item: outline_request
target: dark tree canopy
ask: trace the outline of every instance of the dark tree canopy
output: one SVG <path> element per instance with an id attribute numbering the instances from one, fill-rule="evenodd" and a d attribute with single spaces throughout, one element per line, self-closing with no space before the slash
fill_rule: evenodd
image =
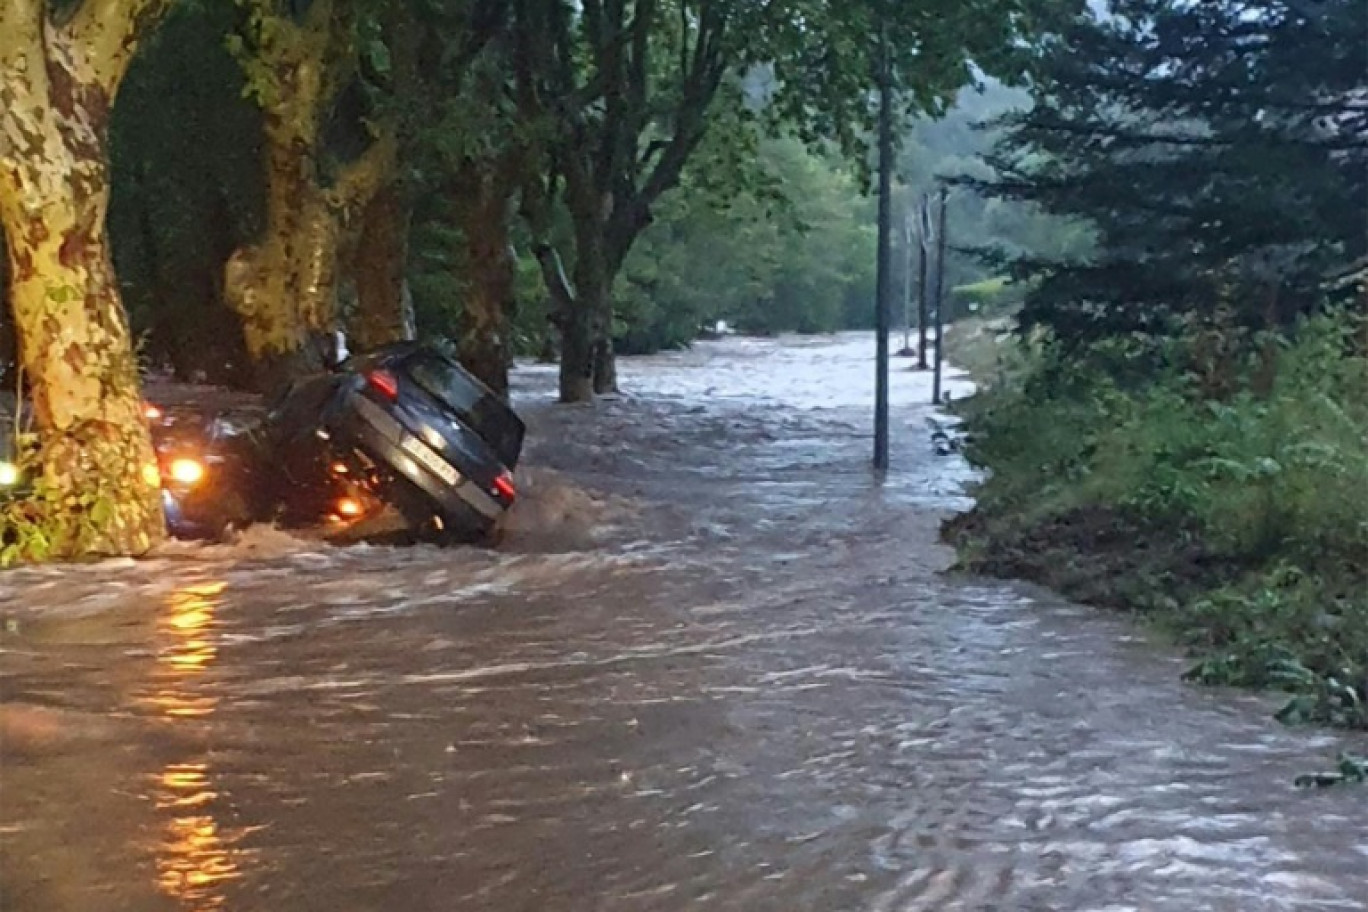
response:
<path id="1" fill-rule="evenodd" d="M 978 186 L 1011 199 L 1032 202 L 1055 214 L 1089 219 L 1098 228 L 1099 253 L 1082 263 L 1015 258 L 1015 275 L 1040 281 L 1022 314 L 1026 324 L 1048 326 L 1067 338 L 1086 338 L 1121 332 L 1167 333 L 1188 316 L 1224 312 L 1245 325 L 1281 325 L 1323 303 L 1328 279 L 1365 254 L 1368 234 L 1368 6 L 1356 0 L 1175 3 L 1170 0 L 1118 0 L 1105 19 L 1083 14 L 1042 43 L 1032 88 L 1033 109 L 1007 118 L 1008 134 L 991 158 L 998 176 Z"/>

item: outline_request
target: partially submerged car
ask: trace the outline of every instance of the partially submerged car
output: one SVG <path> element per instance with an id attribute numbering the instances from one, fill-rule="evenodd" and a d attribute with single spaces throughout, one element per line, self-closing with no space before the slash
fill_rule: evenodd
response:
<path id="1" fill-rule="evenodd" d="M 282 522 L 292 526 L 323 514 L 341 537 L 362 537 L 400 531 L 435 539 L 486 540 L 497 537 L 502 519 L 517 497 L 513 474 L 520 457 L 526 425 L 496 394 L 435 347 L 417 343 L 399 343 L 341 363 L 336 369 L 296 382 L 269 411 L 261 431 L 261 449 L 272 459 L 271 500 L 280 505 Z"/>
<path id="2" fill-rule="evenodd" d="M 182 538 L 215 538 L 255 521 L 273 521 L 289 528 L 312 530 L 335 542 L 388 538 L 445 541 L 492 541 L 498 538 L 503 517 L 517 498 L 513 475 L 521 454 L 526 425 L 503 400 L 436 347 L 402 342 L 354 359 L 338 359 L 329 370 L 297 381 L 277 398 L 258 425 L 224 414 L 208 416 L 148 403 L 146 413 L 161 472 L 163 505 L 170 533 Z M 23 481 L 14 457 L 0 449 L 0 496 L 16 492 Z"/>

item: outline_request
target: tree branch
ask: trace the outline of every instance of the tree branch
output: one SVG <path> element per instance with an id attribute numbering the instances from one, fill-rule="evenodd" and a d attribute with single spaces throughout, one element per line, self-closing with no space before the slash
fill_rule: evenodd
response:
<path id="1" fill-rule="evenodd" d="M 533 251 L 542 273 L 544 283 L 553 302 L 553 321 L 557 322 L 570 313 L 574 305 L 576 295 L 564 269 L 561 257 L 553 245 L 545 241 L 540 241 L 534 245 Z"/>
<path id="2" fill-rule="evenodd" d="M 1054 133 L 1101 139 L 1109 139 L 1132 147 L 1149 145 L 1209 148 L 1225 148 L 1239 144 L 1241 138 L 1230 136 L 1205 136 L 1164 133 L 1149 133 L 1106 124 L 1091 124 L 1044 116 L 1023 120 L 1020 125 L 1023 132 Z M 1274 137 L 1279 142 L 1317 149 L 1346 150 L 1368 147 L 1368 139 L 1353 137 L 1341 137 L 1327 136 L 1323 139 L 1289 137 L 1275 130 L 1253 128 L 1247 133 L 1253 137 L 1265 136 Z"/>
<path id="3" fill-rule="evenodd" d="M 396 171 L 398 143 L 393 123 L 388 125 L 360 156 L 342 167 L 335 182 L 326 192 L 330 205 L 345 215 L 367 203 Z"/>
<path id="4" fill-rule="evenodd" d="M 726 29 L 727 19 L 716 6 L 705 2 L 701 7 L 697 38 L 688 70 L 683 75 L 683 93 L 675 113 L 674 130 L 669 138 L 652 144 L 645 159 L 639 162 L 644 168 L 653 157 L 656 162 L 638 188 L 615 206 L 606 229 L 606 245 L 610 264 L 620 264 L 637 236 L 651 222 L 651 209 L 663 194 L 677 185 L 686 164 L 705 134 L 707 113 L 725 73 L 724 60 L 719 52 Z"/>
<path id="5" fill-rule="evenodd" d="M 84 0 L 65 27 L 79 52 L 83 52 L 97 84 L 112 98 L 137 49 L 139 41 L 148 34 L 170 7 L 172 0 Z M 4 0 L 5 4 L 31 5 L 35 0 Z M 5 20 L 0 13 L 0 31 Z"/>

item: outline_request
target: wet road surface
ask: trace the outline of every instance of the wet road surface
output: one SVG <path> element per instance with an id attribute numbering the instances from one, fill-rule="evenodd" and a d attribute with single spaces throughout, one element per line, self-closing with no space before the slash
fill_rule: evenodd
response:
<path id="1" fill-rule="evenodd" d="M 26 570 L 0 576 L 0 909 L 10 912 L 85 910 L 756 910 L 1358 910 L 1368 908 L 1368 790 L 1296 791 L 1292 777 L 1363 741 L 1277 727 L 1265 699 L 1181 685 L 1182 660 L 1125 621 L 1022 588 L 941 575 L 951 556 L 935 542 L 938 518 L 963 505 L 964 465 L 933 454 L 924 427 L 926 378 L 895 373 L 894 471 L 879 485 L 867 471 L 868 338 L 802 342 L 732 340 L 622 365 L 627 397 L 593 406 L 552 407 L 548 369 L 521 369 L 517 388 L 534 430 L 521 513 L 505 552 L 325 548 L 259 529 L 235 546 L 174 548 L 154 561 Z"/>

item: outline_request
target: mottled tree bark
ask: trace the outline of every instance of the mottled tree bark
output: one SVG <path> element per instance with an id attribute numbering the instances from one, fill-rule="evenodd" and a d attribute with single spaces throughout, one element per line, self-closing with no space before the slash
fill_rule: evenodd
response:
<path id="1" fill-rule="evenodd" d="M 245 345 L 254 366 L 255 385 L 267 393 L 293 378 L 321 367 L 316 347 L 308 344 L 310 337 L 330 330 L 337 288 L 337 224 L 319 189 L 299 172 L 299 165 L 279 161 L 292 155 L 294 149 L 275 146 L 268 155 L 267 198 L 266 234 L 255 244 L 236 250 L 225 267 L 225 298 L 241 319 Z"/>
<path id="2" fill-rule="evenodd" d="M 266 393 L 303 374 L 321 369 L 320 347 L 310 343 L 336 330 L 342 224 L 345 214 L 368 203 L 388 174 L 394 151 L 392 141 L 378 140 L 362 158 L 346 166 L 332 187 L 321 187 L 314 169 L 313 147 L 283 131 L 266 130 L 267 184 L 266 230 L 258 242 L 235 252 L 225 269 L 225 296 L 242 321 L 244 340 L 253 363 L 258 387 Z"/>
<path id="3" fill-rule="evenodd" d="M 0 6 L 0 218 L 5 230 L 14 321 L 39 433 L 39 459 L 43 478 L 55 494 L 56 557 L 83 554 L 143 554 L 164 536 L 155 459 L 142 413 L 139 381 L 128 324 L 113 271 L 106 231 L 108 200 L 107 127 L 116 89 L 141 37 L 151 29 L 167 4 L 158 0 L 86 1 L 62 24 L 50 19 L 45 0 L 6 0 Z"/>

